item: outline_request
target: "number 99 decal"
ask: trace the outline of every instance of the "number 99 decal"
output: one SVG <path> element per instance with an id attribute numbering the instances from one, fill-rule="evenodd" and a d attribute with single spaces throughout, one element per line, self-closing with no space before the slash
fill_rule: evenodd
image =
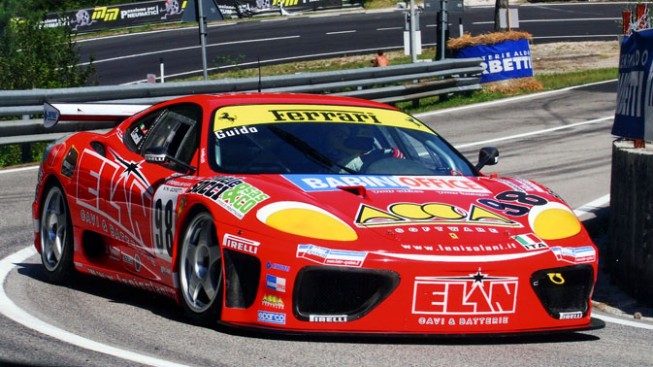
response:
<path id="1" fill-rule="evenodd" d="M 152 225 L 152 238 L 155 255 L 161 258 L 171 260 L 175 225 L 175 212 L 178 195 L 183 191 L 183 188 L 162 185 L 155 194 L 153 202 Z"/>

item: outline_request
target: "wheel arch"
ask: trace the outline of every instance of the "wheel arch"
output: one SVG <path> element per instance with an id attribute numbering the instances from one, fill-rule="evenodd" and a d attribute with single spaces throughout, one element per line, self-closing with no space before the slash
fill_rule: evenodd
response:
<path id="1" fill-rule="evenodd" d="M 53 186 L 57 186 L 62 192 L 66 201 L 66 205 L 70 212 L 70 205 L 68 201 L 68 195 L 60 179 L 55 174 L 51 174 L 43 179 L 35 198 L 37 204 L 33 213 L 33 217 L 38 223 L 38 232 L 38 236 L 34 237 L 39 239 L 35 241 L 35 248 L 40 254 L 42 250 L 42 244 L 40 240 L 40 234 L 43 229 L 41 225 L 43 205 L 45 198 L 49 191 Z"/>
<path id="2" fill-rule="evenodd" d="M 203 211 L 209 212 L 213 218 L 214 216 L 213 212 L 204 204 L 199 202 L 193 204 L 187 209 L 183 211 L 177 219 L 176 230 L 173 244 L 171 261 L 174 273 L 178 273 L 179 269 L 179 265 L 178 261 L 180 244 L 183 239 L 184 233 L 189 223 L 194 217 L 194 216 Z M 175 283 L 175 287 L 180 286 Z M 216 224 L 216 232 L 218 228 Z"/>

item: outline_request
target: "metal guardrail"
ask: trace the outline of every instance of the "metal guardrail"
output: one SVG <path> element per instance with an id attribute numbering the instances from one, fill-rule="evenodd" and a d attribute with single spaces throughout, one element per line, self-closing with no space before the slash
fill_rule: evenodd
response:
<path id="1" fill-rule="evenodd" d="M 44 129 L 42 118 L 33 118 L 43 113 L 43 102 L 87 103 L 91 102 L 152 104 L 178 96 L 193 94 L 212 94 L 236 92 L 284 92 L 329 94 L 351 96 L 388 103 L 404 101 L 417 101 L 422 98 L 448 94 L 469 92 L 480 89 L 481 58 L 455 59 L 389 66 L 380 68 L 370 67 L 332 72 L 302 73 L 293 75 L 214 80 L 208 81 L 130 85 L 8 91 L 0 91 L 0 116 L 23 116 L 23 120 L 0 121 L 0 145 L 29 143 L 52 140 L 74 131 L 106 129 L 112 126 L 105 123 L 60 123 L 53 129 Z"/>

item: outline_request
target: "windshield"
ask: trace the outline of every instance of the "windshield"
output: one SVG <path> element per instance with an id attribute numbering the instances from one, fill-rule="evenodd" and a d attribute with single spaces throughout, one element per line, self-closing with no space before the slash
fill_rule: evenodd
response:
<path id="1" fill-rule="evenodd" d="M 253 174 L 268 173 L 291 174 L 363 174 L 386 175 L 474 175 L 473 167 L 464 157 L 440 137 L 410 116 L 397 111 L 362 108 L 353 108 L 309 106 L 317 111 L 306 112 L 302 115 L 282 115 L 273 111 L 274 118 L 257 120 L 251 115 L 244 119 L 237 119 L 239 110 L 226 112 L 222 109 L 217 111 L 211 141 L 211 164 L 216 171 L 230 173 Z M 333 108 L 338 108 L 340 115 L 334 118 Z M 261 106 L 246 106 L 252 108 Z M 308 108 L 302 105 L 304 111 Z"/>

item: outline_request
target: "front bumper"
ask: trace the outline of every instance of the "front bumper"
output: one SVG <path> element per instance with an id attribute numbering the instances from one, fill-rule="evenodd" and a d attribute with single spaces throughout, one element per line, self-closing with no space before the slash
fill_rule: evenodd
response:
<path id="1" fill-rule="evenodd" d="M 513 262 L 447 263 L 397 261 L 391 262 L 381 257 L 368 256 L 360 266 L 323 266 L 305 261 L 280 269 L 272 266 L 275 262 L 264 263 L 258 271 L 260 276 L 248 284 L 238 283 L 251 290 L 242 292 L 228 288 L 226 294 L 249 294 L 247 302 L 231 302 L 227 298 L 221 320 L 228 324 L 258 328 L 283 330 L 289 332 L 338 334 L 343 333 L 427 335 L 504 335 L 514 333 L 536 333 L 593 329 L 601 326 L 591 320 L 591 296 L 596 276 L 596 263 L 568 264 L 555 261 L 545 254 Z M 227 284 L 231 283 L 227 273 Z"/>

